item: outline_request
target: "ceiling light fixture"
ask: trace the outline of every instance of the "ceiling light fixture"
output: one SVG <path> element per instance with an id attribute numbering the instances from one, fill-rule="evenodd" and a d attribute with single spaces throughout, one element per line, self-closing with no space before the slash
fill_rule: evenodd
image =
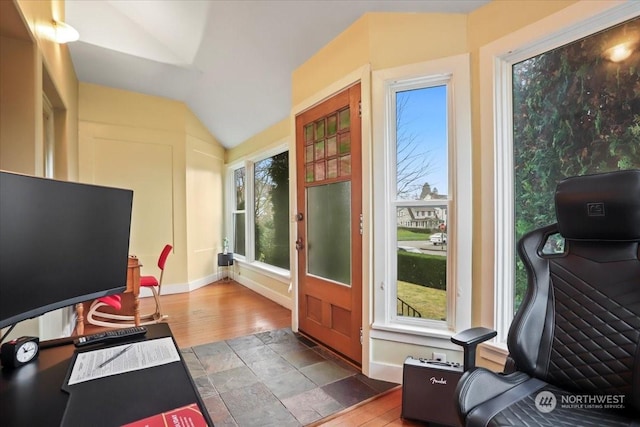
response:
<path id="1" fill-rule="evenodd" d="M 605 55 L 607 58 L 613 62 L 620 62 L 625 60 L 631 56 L 633 50 L 631 43 L 621 43 L 606 50 Z"/>
<path id="2" fill-rule="evenodd" d="M 77 30 L 68 24 L 63 22 L 53 20 L 53 38 L 56 43 L 63 44 L 76 41 L 79 39 L 79 34 Z"/>

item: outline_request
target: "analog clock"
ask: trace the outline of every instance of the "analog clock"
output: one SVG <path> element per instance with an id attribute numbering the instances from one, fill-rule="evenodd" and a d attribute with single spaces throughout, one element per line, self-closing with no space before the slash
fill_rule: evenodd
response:
<path id="1" fill-rule="evenodd" d="M 34 360 L 38 357 L 39 351 L 39 341 L 38 337 L 32 337 L 24 336 L 5 343 L 0 348 L 0 358 L 3 367 L 14 368 L 21 366 Z"/>

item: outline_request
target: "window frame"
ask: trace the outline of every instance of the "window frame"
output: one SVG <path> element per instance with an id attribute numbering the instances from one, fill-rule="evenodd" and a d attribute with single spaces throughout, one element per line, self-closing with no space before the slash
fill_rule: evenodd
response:
<path id="1" fill-rule="evenodd" d="M 251 156 L 229 163 L 226 167 L 227 184 L 226 189 L 226 204 L 231 208 L 227 210 L 226 232 L 230 242 L 230 251 L 234 253 L 234 260 L 246 263 L 253 269 L 260 271 L 271 277 L 281 280 L 289 280 L 291 276 L 290 270 L 286 269 L 255 260 L 255 248 L 254 185 L 254 165 L 258 162 L 285 152 L 290 151 L 288 141 L 280 141 L 277 145 L 269 149 L 258 152 Z M 235 253 L 236 242 L 234 236 L 234 214 L 240 212 L 235 209 L 235 185 L 234 172 L 241 168 L 245 168 L 246 187 L 245 192 L 245 256 Z M 291 158 L 288 166 L 291 167 Z M 289 213 L 292 207 L 289 206 Z"/>
<path id="2" fill-rule="evenodd" d="M 547 26 L 544 19 L 539 26 L 525 29 L 488 45 L 480 49 L 480 80 L 492 82 L 481 89 L 481 99 L 485 100 L 481 108 L 492 113 L 485 116 L 481 123 L 482 140 L 491 141 L 492 150 L 483 150 L 483 164 L 488 162 L 487 152 L 492 153 L 494 166 L 482 176 L 482 187 L 486 191 L 490 182 L 493 190 L 493 205 L 487 202 L 483 209 L 484 216 L 490 208 L 494 216 L 490 239 L 482 238 L 485 254 L 491 244 L 490 252 L 493 256 L 493 278 L 489 281 L 488 271 L 484 275 L 482 294 L 487 295 L 490 285 L 493 303 L 490 314 L 487 307 L 482 308 L 482 323 L 493 327 L 499 333 L 489 346 L 506 356 L 506 341 L 509 329 L 514 316 L 516 242 L 514 227 L 514 178 L 512 104 L 512 66 L 519 62 L 603 30 L 637 16 L 640 11 L 638 5 L 627 4 L 622 6 L 602 5 L 589 5 L 591 8 L 570 7 L 547 19 L 554 24 Z"/>
<path id="3" fill-rule="evenodd" d="M 374 170 L 382 171 L 372 177 L 374 194 L 384 195 L 374 199 L 374 210 L 383 214 L 374 218 L 374 241 L 387 243 L 374 245 L 374 320 L 371 333 L 372 337 L 410 342 L 414 341 L 407 334 L 427 337 L 430 344 L 450 348 L 458 348 L 448 341 L 452 335 L 471 326 L 471 301 L 472 249 L 470 236 L 472 235 L 471 108 L 470 62 L 468 53 L 450 57 L 373 72 L 372 80 L 373 142 L 373 158 Z M 447 86 L 448 112 L 448 200 L 401 201 L 396 199 L 396 186 L 395 100 L 390 98 L 398 90 L 442 85 L 446 81 Z M 448 205 L 447 221 L 449 242 L 447 265 L 447 322 L 397 316 L 396 300 L 397 296 L 397 207 L 442 205 Z"/>

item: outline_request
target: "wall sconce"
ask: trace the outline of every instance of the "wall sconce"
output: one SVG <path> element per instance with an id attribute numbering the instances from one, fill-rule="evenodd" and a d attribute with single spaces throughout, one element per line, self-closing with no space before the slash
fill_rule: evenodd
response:
<path id="1" fill-rule="evenodd" d="M 71 26 L 63 22 L 54 20 L 52 25 L 53 27 L 53 39 L 56 43 L 60 44 L 64 44 L 70 42 L 77 41 L 79 38 L 79 34 L 77 30 Z"/>

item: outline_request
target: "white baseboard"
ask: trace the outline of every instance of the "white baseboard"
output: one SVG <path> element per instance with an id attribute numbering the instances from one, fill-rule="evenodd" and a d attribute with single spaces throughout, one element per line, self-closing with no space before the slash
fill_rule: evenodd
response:
<path id="1" fill-rule="evenodd" d="M 219 280 L 218 274 L 212 274 L 188 283 L 170 284 L 164 284 L 162 288 L 162 295 L 166 295 L 184 293 L 193 291 Z M 139 297 L 144 298 L 153 296 L 151 290 L 145 287 L 141 287 Z"/>
<path id="2" fill-rule="evenodd" d="M 238 282 L 244 286 L 265 297 L 290 310 L 292 310 L 293 304 L 292 299 L 277 292 L 254 281 L 243 276 L 238 276 L 233 279 Z"/>
<path id="3" fill-rule="evenodd" d="M 401 384 L 403 375 L 403 366 L 394 365 L 386 363 L 371 361 L 369 365 L 369 377 L 377 380 L 381 380 L 394 383 Z"/>

